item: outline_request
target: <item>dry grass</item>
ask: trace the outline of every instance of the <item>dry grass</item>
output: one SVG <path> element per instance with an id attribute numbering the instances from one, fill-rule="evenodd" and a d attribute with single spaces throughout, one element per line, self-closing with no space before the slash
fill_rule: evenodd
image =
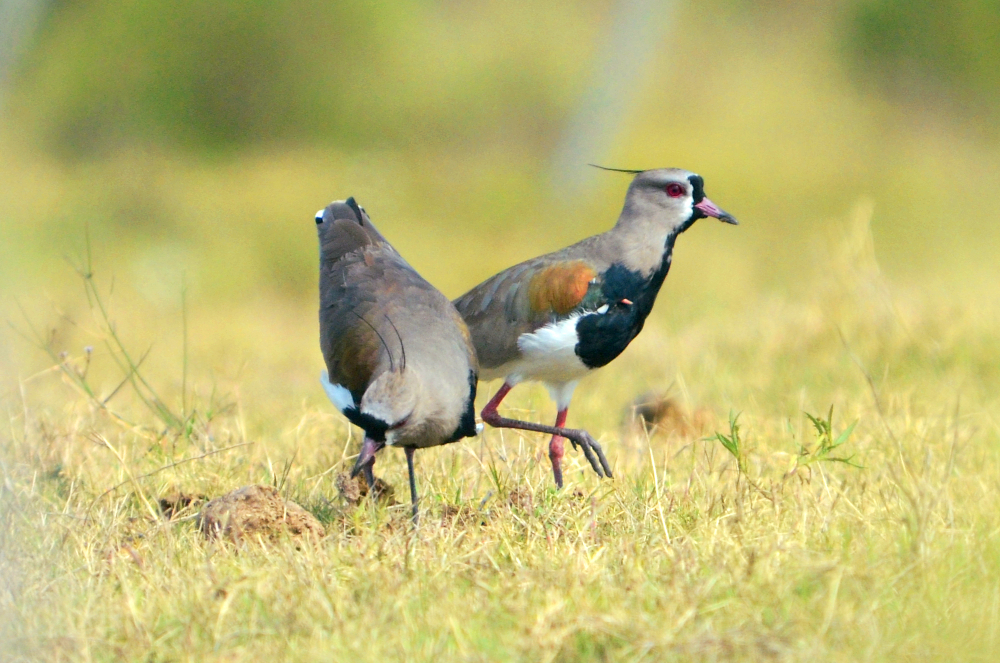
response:
<path id="1" fill-rule="evenodd" d="M 890 286 L 877 273 L 862 208 L 852 234 L 810 274 L 810 298 L 753 300 L 741 317 L 706 317 L 677 328 L 658 317 L 617 363 L 581 387 L 571 418 L 599 433 L 617 469 L 614 481 L 599 482 L 572 453 L 565 491 L 554 492 L 541 438 L 498 431 L 417 457 L 424 517 L 413 531 L 406 506 L 338 498 L 336 480 L 356 446 L 346 425 L 321 398 L 309 350 L 272 344 L 273 337 L 308 338 L 313 332 L 311 307 L 289 307 L 282 331 L 241 339 L 254 364 L 240 372 L 212 359 L 214 342 L 192 351 L 188 394 L 182 395 L 179 363 L 153 354 L 139 369 L 178 420 L 170 421 L 126 384 L 102 410 L 66 377 L 89 361 L 77 348 L 88 339 L 96 347 L 85 379 L 100 398 L 117 384 L 105 320 L 85 315 L 58 327 L 55 367 L 5 384 L 8 425 L 0 434 L 3 480 L 0 496 L 0 660 L 777 660 L 995 660 L 1000 653 L 1000 516 L 998 402 L 1000 351 L 995 298 L 946 299 Z M 270 483 L 320 517 L 328 534 L 316 547 L 291 540 L 239 548 L 205 540 L 195 526 L 196 501 L 163 516 L 158 501 L 178 492 L 212 497 L 252 482 Z M 682 414 L 699 425 L 653 427 L 648 434 L 627 425 L 627 406 L 640 392 L 669 389 Z M 858 421 L 836 456 L 851 456 L 861 467 L 813 460 L 821 440 L 803 411 L 822 416 L 833 405 L 832 440 Z M 192 336 L 262 318 L 259 305 L 237 313 L 200 311 L 191 321 Z M 111 308 L 117 331 L 138 339 L 165 324 Z M 539 390 L 523 389 L 510 402 L 530 416 L 548 418 L 552 411 Z M 697 428 L 730 435 L 729 412 L 740 409 L 739 459 Z M 376 469 L 390 484 L 406 486 L 403 455 L 388 450 Z"/>
<path id="2" fill-rule="evenodd" d="M 739 229 L 702 223 L 684 236 L 660 301 L 644 331 L 621 358 L 579 387 L 569 419 L 599 436 L 617 473 L 601 483 L 571 451 L 565 491 L 555 493 L 541 437 L 499 431 L 416 456 L 424 517 L 414 532 L 406 504 L 342 501 L 336 483 L 358 442 L 321 393 L 316 332 L 314 210 L 332 198 L 356 194 L 412 265 L 452 297 L 499 268 L 605 228 L 619 209 L 624 180 L 594 174 L 572 203 L 554 201 L 548 164 L 555 135 L 521 145 L 502 138 L 437 142 L 419 137 L 395 149 L 274 148 L 215 161 L 126 149 L 101 161 L 70 165 L 46 160 L 15 124 L 0 134 L 0 317 L 28 332 L 21 305 L 51 356 L 0 327 L 0 661 L 209 660 L 800 660 L 805 661 L 998 660 L 1000 615 L 1000 305 L 996 293 L 998 151 L 971 132 L 862 94 L 845 80 L 831 53 L 834 13 L 817 22 L 779 2 L 749 22 L 733 3 L 688 3 L 610 152 L 593 156 L 615 166 L 676 165 L 702 172 L 714 200 L 741 218 Z M 289 540 L 238 548 L 204 539 L 194 521 L 200 501 L 251 483 L 271 484 L 318 516 L 328 534 L 316 547 Z M 88 298 L 61 256 L 76 256 L 89 223 L 98 275 Z M 806 413 L 824 417 L 834 406 L 829 445 L 858 422 L 833 457 L 852 457 L 861 467 L 819 460 L 821 441 Z M 551 421 L 554 409 L 540 388 L 519 387 L 506 402 L 523 416 Z M 673 405 L 648 432 L 632 424 L 631 404 L 649 393 L 669 396 Z M 871 245 L 869 204 L 862 203 L 847 224 L 836 218 L 864 194 L 876 199 L 875 234 L 892 280 L 882 276 Z M 380 476 L 405 496 L 405 460 L 388 449 L 376 465 Z M 149 385 L 123 380 L 130 371 L 108 322 Z M 536 58 L 564 78 L 566 57 Z M 189 287 L 185 327 L 179 298 L 183 282 Z M 106 298 L 108 318 L 95 313 L 95 295 Z M 728 423 L 738 412 L 738 446 Z"/>

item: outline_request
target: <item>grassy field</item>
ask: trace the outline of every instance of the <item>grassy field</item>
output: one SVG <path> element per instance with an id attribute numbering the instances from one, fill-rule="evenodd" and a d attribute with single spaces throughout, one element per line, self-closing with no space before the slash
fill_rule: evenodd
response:
<path id="1" fill-rule="evenodd" d="M 570 453 L 566 490 L 554 491 L 543 438 L 500 431 L 416 456 L 424 516 L 416 531 L 409 524 L 403 455 L 388 450 L 376 470 L 403 497 L 401 505 L 345 502 L 335 486 L 358 442 L 318 389 L 313 303 L 275 298 L 227 307 L 191 305 L 187 317 L 135 294 L 136 283 L 117 284 L 96 263 L 92 280 L 62 270 L 81 294 L 57 314 L 27 301 L 9 320 L 39 347 L 7 331 L 17 350 L 42 369 L 5 382 L 0 529 L 0 659 L 7 660 L 741 660 L 995 660 L 1000 652 L 1000 519 L 994 506 L 1000 499 L 1000 343 L 996 331 L 1000 310 L 992 289 L 954 293 L 890 283 L 880 272 L 869 234 L 871 208 L 861 205 L 813 255 L 796 294 L 743 296 L 741 309 L 695 304 L 672 280 L 647 328 L 621 359 L 580 387 L 570 420 L 598 434 L 617 472 L 614 481 L 596 480 L 578 454 Z M 205 541 L 194 525 L 195 506 L 164 518 L 157 503 L 176 491 L 213 497 L 250 483 L 270 483 L 321 518 L 328 535 L 316 545 L 287 540 L 241 548 Z M 629 424 L 629 402 L 651 390 L 673 398 L 675 413 L 648 432 Z M 520 388 L 508 402 L 521 415 L 548 421 L 553 410 L 540 388 Z M 135 363 L 155 340 L 138 373 L 147 382 L 127 381 L 103 407 L 98 405 L 125 377 L 120 339 Z"/>
<path id="2" fill-rule="evenodd" d="M 410 526 L 404 455 L 386 450 L 375 468 L 403 503 L 350 504 L 336 488 L 359 442 L 320 389 L 313 214 L 330 199 L 355 195 L 394 244 L 425 277 L 453 297 L 503 267 L 607 228 L 618 212 L 627 179 L 603 172 L 554 172 L 553 156 L 588 73 L 605 15 L 557 3 L 542 23 L 535 3 L 518 3 L 498 31 L 493 13 L 399 14 L 402 39 L 352 31 L 390 49 L 372 81 L 343 70 L 365 104 L 313 119 L 336 124 L 351 140 L 253 141 L 235 152 L 171 152 L 170 142 L 111 143 L 93 159 L 59 160 L 16 113 L 0 121 L 0 562 L 0 661 L 448 660 L 517 661 L 992 661 L 1000 659 L 1000 313 L 997 263 L 1000 155 L 990 130 L 936 113 L 933 103 L 893 101 L 852 82 L 837 58 L 837 4 L 683 2 L 609 145 L 591 158 L 619 167 L 680 166 L 702 173 L 711 199 L 741 219 L 737 228 L 702 220 L 679 240 L 672 270 L 644 331 L 616 362 L 580 384 L 568 420 L 601 440 L 617 476 L 600 482 L 577 452 L 567 451 L 566 489 L 554 491 L 544 437 L 497 431 L 416 455 L 423 516 L 416 531 Z M 165 517 L 159 503 L 179 493 L 212 498 L 253 483 L 273 485 L 321 519 L 328 535 L 315 545 L 287 539 L 239 548 L 205 540 L 196 526 L 197 503 Z M 85 82 L 93 71 L 57 30 L 57 50 L 35 91 Z M 504 401 L 510 413 L 549 423 L 555 410 L 540 386 L 523 386 Z M 634 424 L 632 403 L 648 393 L 671 399 L 672 413 L 648 431 Z M 67 13 L 60 27 L 100 51 L 106 44 Z M 44 94 L 14 104 L 25 115 L 63 107 Z M 314 36 L 323 26 L 306 12 L 284 28 L 299 45 L 298 21 Z M 325 40 L 316 40 L 316 66 L 336 65 Z M 254 52 L 258 39 L 236 29 L 228 34 Z M 170 50 L 208 63 L 183 40 Z M 483 384 L 480 406 L 499 385 Z M 125 41 L 123 69 L 135 50 Z M 137 45 L 148 31 L 131 27 Z"/>

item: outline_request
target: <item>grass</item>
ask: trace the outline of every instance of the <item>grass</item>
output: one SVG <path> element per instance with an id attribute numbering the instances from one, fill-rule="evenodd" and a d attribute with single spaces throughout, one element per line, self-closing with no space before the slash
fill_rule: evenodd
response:
<path id="1" fill-rule="evenodd" d="M 570 420 L 597 433 L 616 468 L 616 479 L 599 482 L 579 455 L 570 454 L 566 490 L 555 492 L 541 437 L 499 431 L 416 456 L 424 515 L 414 531 L 406 504 L 349 504 L 337 497 L 336 475 L 347 467 L 358 440 L 322 397 L 315 379 L 315 349 L 274 339 L 312 339 L 312 303 L 191 311 L 186 322 L 147 316 L 125 287 L 89 267 L 80 271 L 90 302 L 39 322 L 36 308 L 14 323 L 44 350 L 17 347 L 49 362 L 47 369 L 4 382 L 7 425 L 0 434 L 3 481 L 0 491 L 0 659 L 7 660 L 627 660 L 995 660 L 1000 651 L 1000 516 L 999 339 L 995 296 L 966 292 L 947 298 L 882 279 L 862 217 L 843 241 L 824 249 L 807 277 L 809 297 L 757 297 L 741 315 L 710 313 L 672 325 L 662 306 L 625 356 L 580 387 Z M 322 519 L 328 535 L 315 546 L 290 540 L 241 548 L 206 541 L 194 526 L 195 505 L 164 518 L 157 504 L 174 491 L 213 497 L 253 482 L 273 484 Z M 627 424 L 627 404 L 648 388 L 670 392 L 679 409 L 649 432 Z M 521 387 L 509 401 L 522 415 L 547 420 L 553 411 L 540 389 Z M 377 473 L 406 495 L 404 456 L 389 449 L 378 460 Z M 218 335 L 254 327 L 231 341 L 241 349 L 220 353 Z"/>
<path id="2" fill-rule="evenodd" d="M 207 660 L 569 660 L 994 661 L 1000 618 L 1000 319 L 995 260 L 998 157 L 995 146 L 916 107 L 895 107 L 852 87 L 830 56 L 831 28 L 777 4 L 748 19 L 732 2 L 687 6 L 617 137 L 615 150 L 592 158 L 617 166 L 678 165 L 702 172 L 712 199 L 742 220 L 738 229 L 702 222 L 684 237 L 653 316 L 625 354 L 577 389 L 569 421 L 596 434 L 614 465 L 615 480 L 599 482 L 579 455 L 569 452 L 565 490 L 554 491 L 543 438 L 504 431 L 416 455 L 424 517 L 414 532 L 406 504 L 347 504 L 337 495 L 336 476 L 348 466 L 359 440 L 321 394 L 316 333 L 314 210 L 332 198 L 355 194 L 414 267 L 451 296 L 506 265 L 604 229 L 619 209 L 624 181 L 593 172 L 575 201 L 554 201 L 549 161 L 558 131 L 525 145 L 504 136 L 438 142 L 423 136 L 386 150 L 272 146 L 216 160 L 124 147 L 103 160 L 72 165 L 46 159 L 15 123 L 0 138 L 0 315 L 24 335 L 0 328 L 0 661 Z M 194 525 L 197 504 L 163 517 L 158 502 L 177 493 L 213 497 L 250 483 L 271 484 L 321 518 L 328 534 L 316 547 L 288 540 L 238 549 L 204 540 Z M 648 392 L 669 393 L 676 408 L 648 433 L 630 422 L 630 404 Z M 540 387 L 522 386 L 505 401 L 509 412 L 551 422 L 555 409 Z M 406 460 L 389 449 L 378 460 L 377 473 L 406 495 Z M 61 259 L 77 253 L 89 225 L 94 258 Z M 483 385 L 480 406 L 497 385 Z"/>

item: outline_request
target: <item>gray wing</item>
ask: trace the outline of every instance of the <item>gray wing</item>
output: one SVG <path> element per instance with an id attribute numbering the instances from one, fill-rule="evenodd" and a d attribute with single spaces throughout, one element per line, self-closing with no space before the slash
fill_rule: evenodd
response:
<path id="1" fill-rule="evenodd" d="M 331 382 L 345 386 L 358 403 L 368 384 L 382 372 L 399 366 L 403 359 L 403 351 L 398 330 L 399 304 L 405 301 L 408 293 L 426 291 L 426 282 L 404 262 L 389 244 L 375 244 L 348 253 L 335 263 L 321 269 L 320 288 L 320 324 L 321 346 Z"/>
<path id="2" fill-rule="evenodd" d="M 532 332 L 545 325 L 567 317 L 584 308 L 595 308 L 601 305 L 598 276 L 606 267 L 606 261 L 593 258 L 593 249 L 601 236 L 595 236 L 559 251 L 530 259 L 507 269 L 488 279 L 457 299 L 453 303 L 468 325 L 480 366 L 494 369 L 519 357 L 517 341 L 522 334 Z"/>
<path id="3" fill-rule="evenodd" d="M 331 382 L 347 387 L 357 404 L 369 383 L 385 370 L 399 369 L 404 361 L 417 357 L 451 357 L 449 353 L 435 350 L 458 347 L 464 368 L 460 372 L 459 385 L 466 385 L 468 370 L 476 371 L 476 358 L 466 325 L 448 299 L 418 274 L 387 244 L 376 244 L 354 251 L 321 270 L 320 288 L 321 296 L 319 317 L 322 350 Z"/>

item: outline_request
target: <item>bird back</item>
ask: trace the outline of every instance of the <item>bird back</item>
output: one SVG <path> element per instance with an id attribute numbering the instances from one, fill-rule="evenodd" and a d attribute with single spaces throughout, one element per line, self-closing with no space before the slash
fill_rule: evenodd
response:
<path id="1" fill-rule="evenodd" d="M 435 421 L 426 421 L 426 440 L 416 440 L 412 444 L 441 443 L 440 435 L 451 435 L 468 404 L 471 377 L 478 373 L 475 355 L 465 323 L 446 297 L 419 275 L 379 233 L 363 210 L 351 200 L 333 204 L 317 215 L 320 235 L 320 324 L 321 344 L 330 382 L 348 389 L 355 404 L 360 407 L 367 391 L 386 382 L 384 373 L 413 374 L 422 386 L 418 406 L 434 420 L 437 411 L 455 411 L 442 418 L 456 421 L 440 423 L 449 430 L 434 432 Z M 382 395 L 396 404 L 399 400 L 387 394 Z"/>

